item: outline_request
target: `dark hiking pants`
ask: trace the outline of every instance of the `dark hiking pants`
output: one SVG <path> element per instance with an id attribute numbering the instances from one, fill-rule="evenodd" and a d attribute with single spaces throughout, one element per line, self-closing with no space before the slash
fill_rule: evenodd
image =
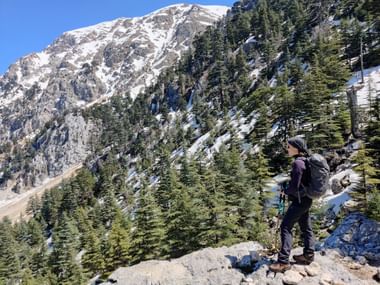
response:
<path id="1" fill-rule="evenodd" d="M 312 204 L 312 199 L 305 197 L 301 198 L 301 203 L 298 202 L 298 200 L 293 201 L 289 207 L 285 215 L 281 224 L 281 249 L 278 255 L 278 261 L 282 263 L 289 263 L 289 257 L 292 247 L 292 229 L 295 223 L 298 222 L 300 227 L 304 243 L 304 255 L 309 256 L 314 256 L 314 238 L 312 230 L 311 221 L 309 213 L 310 208 Z"/>

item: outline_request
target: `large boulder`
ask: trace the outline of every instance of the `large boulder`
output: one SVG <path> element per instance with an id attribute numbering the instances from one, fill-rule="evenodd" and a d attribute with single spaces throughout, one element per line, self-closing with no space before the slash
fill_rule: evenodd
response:
<path id="1" fill-rule="evenodd" d="M 328 249 L 328 248 L 340 250 L 343 255 L 355 258 L 359 256 L 363 256 L 371 263 L 376 264 L 380 264 L 380 223 L 373 220 L 368 219 L 363 215 L 359 213 L 353 213 L 345 218 L 335 231 L 320 245 L 320 249 Z"/>
<path id="2" fill-rule="evenodd" d="M 246 242 L 229 247 L 213 248 L 207 248 L 184 256 L 180 258 L 167 261 L 159 261 L 155 260 L 143 262 L 134 266 L 119 268 L 108 278 L 109 282 L 105 284 L 126 284 L 130 285 L 153 284 L 177 285 L 194 284 L 210 285 L 217 284 L 240 284 L 245 275 L 241 270 L 237 268 L 240 265 L 247 266 L 246 260 L 252 256 L 252 251 L 258 251 L 264 249 L 261 245 L 255 242 Z"/>

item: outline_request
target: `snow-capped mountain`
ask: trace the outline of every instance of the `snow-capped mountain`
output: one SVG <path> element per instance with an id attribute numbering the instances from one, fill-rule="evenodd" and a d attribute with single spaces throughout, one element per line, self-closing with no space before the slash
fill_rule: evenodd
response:
<path id="1" fill-rule="evenodd" d="M 153 83 L 162 69 L 175 63 L 183 51 L 187 50 L 196 34 L 200 33 L 207 27 L 225 14 L 229 7 L 180 4 L 164 8 L 142 17 L 134 18 L 123 18 L 72 31 L 66 32 L 41 52 L 29 54 L 10 66 L 7 72 L 0 77 L 0 142 L 5 143 L 11 139 L 19 141 L 31 136 L 47 122 L 53 118 L 77 107 L 83 107 L 103 100 L 115 94 L 129 94 L 133 98 L 147 86 Z"/>

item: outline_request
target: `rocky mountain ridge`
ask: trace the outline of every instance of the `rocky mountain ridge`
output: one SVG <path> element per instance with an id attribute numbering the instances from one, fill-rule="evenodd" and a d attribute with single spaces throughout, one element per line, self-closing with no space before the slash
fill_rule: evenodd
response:
<path id="1" fill-rule="evenodd" d="M 183 52 L 187 50 L 195 36 L 203 31 L 226 13 L 228 7 L 179 4 L 161 9 L 145 16 L 131 19 L 122 18 L 65 33 L 41 52 L 29 54 L 10 66 L 7 72 L 0 77 L 0 146 L 3 159 L 0 163 L 2 170 L 2 188 L 19 192 L 27 187 L 40 185 L 48 177 L 53 177 L 61 174 L 72 165 L 83 162 L 87 155 L 92 151 L 89 142 L 98 138 L 100 130 L 96 122 L 85 122 L 84 118 L 74 111 L 108 99 L 114 95 L 129 95 L 134 99 L 145 87 L 154 83 L 159 73 L 166 67 L 173 65 Z M 19 152 L 21 148 L 29 147 L 33 141 L 33 149 L 41 150 L 38 154 L 29 156 L 28 167 L 34 170 L 26 175 L 21 174 L 21 169 L 8 169 L 7 162 L 10 158 L 7 154 Z M 41 130 L 50 128 L 49 133 L 44 134 Z"/>

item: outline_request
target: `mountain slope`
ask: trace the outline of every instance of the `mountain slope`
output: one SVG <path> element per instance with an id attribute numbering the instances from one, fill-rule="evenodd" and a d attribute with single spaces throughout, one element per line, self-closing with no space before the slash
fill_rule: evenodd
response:
<path id="1" fill-rule="evenodd" d="M 6 73 L 0 77 L 0 151 L 4 154 L 0 166 L 3 170 L 7 169 L 7 155 L 9 151 L 18 152 L 29 145 L 37 135 L 57 118 L 68 123 L 68 126 L 57 132 L 55 140 L 63 144 L 71 137 L 84 141 L 81 147 L 75 143 L 64 150 L 50 150 L 51 155 L 47 154 L 28 162 L 38 169 L 34 176 L 38 178 L 32 182 L 28 177 L 17 179 L 18 174 L 14 170 L 10 173 L 17 181 L 13 183 L 6 183 L 1 186 L 7 189 L 18 183 L 17 192 L 26 186 L 39 184 L 47 177 L 52 177 L 60 174 L 71 165 L 82 162 L 89 153 L 88 143 L 97 136 L 89 137 L 85 134 L 100 132 L 95 122 L 84 127 L 80 118 L 68 114 L 79 108 L 89 107 L 95 103 L 103 101 L 114 95 L 130 95 L 133 100 L 147 86 L 154 83 L 158 75 L 163 69 L 173 65 L 184 51 L 188 49 L 196 35 L 204 31 L 207 26 L 211 25 L 227 11 L 227 7 L 180 4 L 161 9 L 143 17 L 129 19 L 122 18 L 65 33 L 43 51 L 25 56 L 12 65 Z M 71 158 L 58 161 L 63 156 L 57 152 L 71 154 Z M 56 163 L 65 165 L 56 169 Z M 41 139 L 36 145 L 42 144 Z M 77 132 L 72 124 L 76 125 Z"/>
<path id="2" fill-rule="evenodd" d="M 230 246 L 242 242 L 258 240 L 271 249 L 276 248 L 275 229 L 277 209 L 270 204 L 273 197 L 267 190 L 267 182 L 274 174 L 287 172 L 290 165 L 284 146 L 288 137 L 298 134 L 305 135 L 310 149 L 325 154 L 333 174 L 344 175 L 343 170 L 357 166 L 365 181 L 334 177 L 339 187 L 333 188 L 333 194 L 342 191 L 343 196 L 332 202 L 337 205 L 345 198 L 350 187 L 358 187 L 349 193 L 358 195 L 354 198 L 364 206 L 360 209 L 376 219 L 380 219 L 378 207 L 380 196 L 374 184 L 380 162 L 379 97 L 369 100 L 371 108 L 359 112 L 356 103 L 348 104 L 346 85 L 351 73 L 358 70 L 357 27 L 369 31 L 376 26 L 362 15 L 370 14 L 363 2 L 328 0 L 320 7 L 316 1 L 288 0 L 243 0 L 234 4 L 226 17 L 195 38 L 193 46 L 177 64 L 161 73 L 156 82 L 133 100 L 124 94 L 112 96 L 109 101 L 70 113 L 51 121 L 22 152 L 14 149 L 4 153 L 6 165 L 2 181 L 15 181 L 13 175 L 30 183 L 40 183 L 48 175 L 59 174 L 76 161 L 85 161 L 84 166 L 75 177 L 44 193 L 40 199 L 32 199 L 29 208 L 31 218 L 12 225 L 7 219 L 0 223 L 0 234 L 4 246 L 0 247 L 0 263 L 4 268 L 0 273 L 0 280 L 28 281 L 79 284 L 95 276 L 105 277 L 121 266 L 132 266 L 151 259 L 174 259 L 208 247 Z M 326 218 L 325 209 L 316 202 L 312 211 L 317 238 L 326 237 L 346 207 Z M 366 114 L 356 121 L 370 150 L 354 148 L 350 115 Z M 369 37 L 364 42 L 366 53 L 362 64 L 366 67 L 376 66 L 376 61 L 368 60 L 379 52 L 379 41 Z M 378 247 L 371 244 L 369 252 L 361 251 L 369 260 Z M 359 89 L 356 83 L 350 91 L 353 99 Z M 351 21 L 352 27 L 344 28 L 344 20 Z M 342 237 L 351 243 L 349 234 Z M 304 271 L 295 274 L 299 279 Z M 262 267 L 263 276 L 267 268 Z"/>

